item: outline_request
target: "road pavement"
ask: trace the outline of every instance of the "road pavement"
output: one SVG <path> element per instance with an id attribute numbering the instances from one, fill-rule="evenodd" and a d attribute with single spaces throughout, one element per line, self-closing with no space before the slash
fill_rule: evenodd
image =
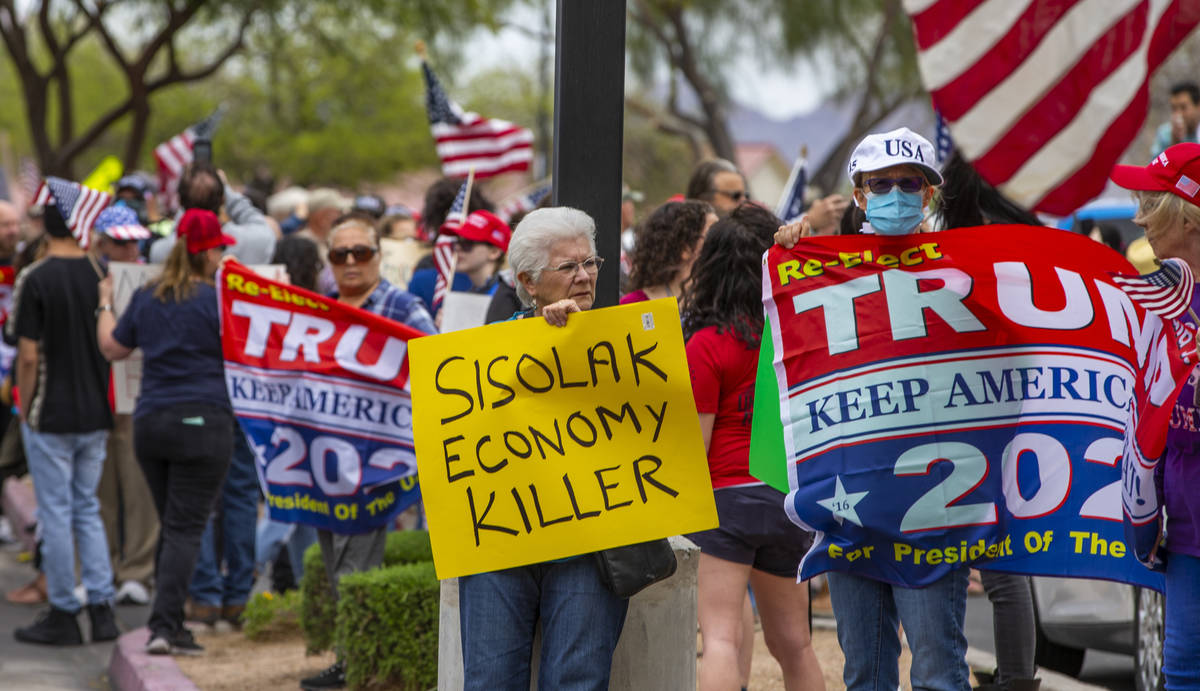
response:
<path id="1" fill-rule="evenodd" d="M 107 670 L 114 644 L 110 642 L 71 647 L 51 647 L 25 644 L 15 640 L 12 633 L 15 628 L 31 623 L 42 606 L 12 605 L 0 597 L 0 688 L 25 691 L 93 691 L 110 689 Z M 19 587 L 31 580 L 35 573 L 31 566 L 18 561 L 18 548 L 11 545 L 0 546 L 0 593 Z M 122 606 L 115 608 L 123 632 L 145 624 L 149 614 L 149 606 Z M 80 614 L 80 623 L 86 639 L 88 629 L 85 612 Z"/>
<path id="2" fill-rule="evenodd" d="M 1089 650 L 1085 655 L 1083 668 L 1079 680 L 1118 691 L 1134 691 L 1134 657 Z M 968 641 L 971 646 L 994 654 L 994 643 L 991 605 L 985 595 L 968 597 L 965 629 Z"/>

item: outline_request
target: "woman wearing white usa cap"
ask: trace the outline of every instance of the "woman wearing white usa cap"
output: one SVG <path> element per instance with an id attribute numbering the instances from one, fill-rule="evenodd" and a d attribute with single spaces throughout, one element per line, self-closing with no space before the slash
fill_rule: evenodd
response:
<path id="1" fill-rule="evenodd" d="M 1165 456 L 1156 473 L 1156 485 L 1166 513 L 1165 568 L 1165 637 L 1162 668 L 1166 689 L 1200 689 L 1200 581 L 1200 456 L 1200 434 L 1195 431 L 1200 414 L 1195 403 L 1195 382 L 1193 378 L 1182 389 L 1168 431 Z M 1145 228 L 1147 240 L 1159 259 L 1176 257 L 1186 262 L 1194 274 L 1200 274 L 1200 143 L 1183 143 L 1171 146 L 1146 167 L 1116 165 L 1110 178 L 1120 186 L 1134 191 L 1139 206 L 1134 222 Z M 1179 318 L 1195 327 L 1194 316 L 1200 309 L 1200 291 L 1192 295 L 1191 310 Z"/>
<path id="2" fill-rule="evenodd" d="M 899 235 L 921 232 L 935 188 L 944 182 L 935 164 L 935 152 L 930 141 L 904 127 L 884 133 L 867 135 L 856 147 L 851 157 L 847 172 L 854 186 L 853 203 L 865 212 L 867 221 L 861 232 L 885 235 Z M 781 227 L 775 238 L 777 244 L 791 248 L 799 238 L 813 236 L 813 229 L 805 215 L 797 221 Z"/>
<path id="3" fill-rule="evenodd" d="M 827 572 L 839 643 L 846 661 L 842 675 L 848 691 L 893 691 L 900 686 L 898 662 L 901 650 L 898 627 L 902 624 L 912 653 L 911 688 L 945 691 L 970 689 L 969 670 L 965 661 L 967 642 L 963 632 L 968 575 L 966 568 L 960 567 L 925 588 L 909 588 L 850 573 Z M 934 164 L 935 152 L 929 141 L 905 127 L 885 133 L 868 135 L 854 150 L 848 168 L 855 204 L 864 210 L 867 220 L 862 232 L 895 235 L 920 232 L 934 188 L 944 181 Z M 779 228 L 774 241 L 789 248 L 812 232 L 807 218 Z"/>

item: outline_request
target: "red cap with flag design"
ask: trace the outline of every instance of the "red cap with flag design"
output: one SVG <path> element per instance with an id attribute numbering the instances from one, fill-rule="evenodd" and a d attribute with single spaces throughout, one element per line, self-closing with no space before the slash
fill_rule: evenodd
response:
<path id="1" fill-rule="evenodd" d="M 1160 154 L 1146 167 L 1123 165 L 1114 166 L 1110 178 L 1118 185 L 1129 190 L 1170 192 L 1200 207 L 1200 143 L 1181 143 L 1170 147 Z"/>

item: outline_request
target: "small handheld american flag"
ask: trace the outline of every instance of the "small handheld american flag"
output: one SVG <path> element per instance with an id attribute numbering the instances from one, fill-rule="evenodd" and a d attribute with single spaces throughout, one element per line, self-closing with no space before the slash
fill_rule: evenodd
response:
<path id="1" fill-rule="evenodd" d="M 552 191 L 552 185 L 549 181 L 534 187 L 530 190 L 519 194 L 504 202 L 497 213 L 498 217 L 506 223 L 510 222 L 512 217 L 519 213 L 534 210 Z"/>
<path id="2" fill-rule="evenodd" d="M 800 217 L 804 212 L 805 191 L 807 184 L 807 146 L 804 146 L 791 171 L 780 200 L 776 209 L 776 215 L 786 223 L 790 222 Z"/>
<path id="3" fill-rule="evenodd" d="M 1190 267 L 1183 260 L 1176 258 L 1168 258 L 1161 261 L 1160 268 L 1152 273 L 1136 276 L 1113 274 L 1112 279 L 1135 303 L 1165 319 L 1176 319 L 1190 309 L 1194 288 L 1194 277 Z"/>
<path id="4" fill-rule="evenodd" d="M 220 106 L 210 116 L 157 146 L 154 151 L 159 171 L 160 190 L 168 197 L 168 204 L 173 206 L 179 179 L 187 166 L 194 160 L 194 144 L 197 139 L 211 139 L 224 115 L 225 106 Z"/>
<path id="5" fill-rule="evenodd" d="M 55 205 L 81 248 L 87 249 L 90 243 L 90 230 L 96 218 L 104 208 L 108 206 L 112 198 L 110 194 L 92 189 L 75 182 L 50 176 L 43 182 L 34 198 L 34 205 Z"/>
<path id="6" fill-rule="evenodd" d="M 453 285 L 453 277 L 456 270 L 455 236 L 441 231 L 436 240 L 433 253 L 434 264 L 437 272 L 433 301 L 433 317 L 439 312 L 446 295 Z M 443 227 L 458 228 L 464 223 L 474 177 L 473 170 L 460 188 L 443 223 Z"/>

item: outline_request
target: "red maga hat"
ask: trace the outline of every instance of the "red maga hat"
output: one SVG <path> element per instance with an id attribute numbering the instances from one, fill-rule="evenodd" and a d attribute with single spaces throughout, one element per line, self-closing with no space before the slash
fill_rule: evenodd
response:
<path id="1" fill-rule="evenodd" d="M 461 226 L 443 231 L 468 240 L 482 242 L 490 244 L 506 252 L 513 232 L 508 225 L 494 214 L 485 210 L 476 210 L 469 215 Z"/>
<path id="2" fill-rule="evenodd" d="M 1160 154 L 1146 167 L 1123 165 L 1114 166 L 1110 178 L 1118 185 L 1129 190 L 1170 192 L 1200 207 L 1200 143 L 1181 143 L 1170 147 Z"/>
<path id="3" fill-rule="evenodd" d="M 195 254 L 215 247 L 236 245 L 236 239 L 222 232 L 220 221 L 216 214 L 210 211 L 201 209 L 188 209 L 177 224 L 177 237 L 186 238 L 188 254 Z"/>

